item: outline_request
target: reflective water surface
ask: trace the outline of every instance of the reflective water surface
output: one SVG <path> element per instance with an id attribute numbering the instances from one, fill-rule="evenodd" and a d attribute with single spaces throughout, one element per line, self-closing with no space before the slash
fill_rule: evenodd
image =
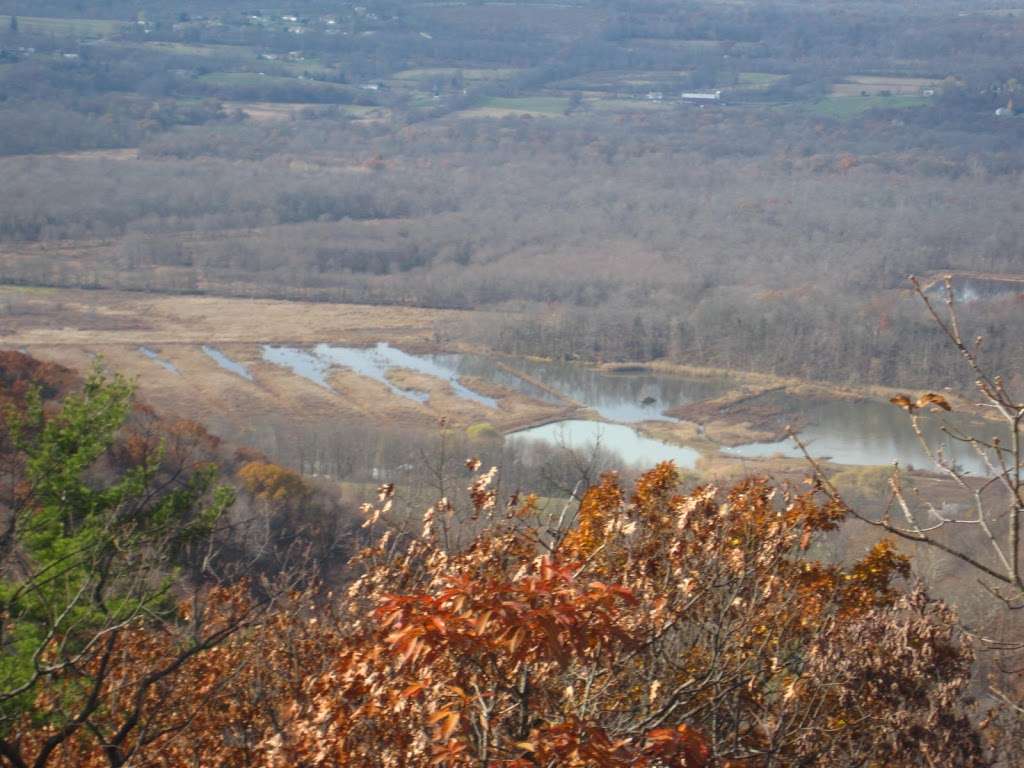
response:
<path id="1" fill-rule="evenodd" d="M 649 468 L 662 461 L 674 461 L 681 468 L 693 468 L 701 455 L 695 450 L 684 446 L 673 445 L 644 436 L 630 426 L 585 420 L 566 420 L 512 433 L 507 436 L 507 441 L 537 441 L 586 453 L 600 448 L 618 455 L 626 465 Z"/>
<path id="2" fill-rule="evenodd" d="M 475 377 L 553 405 L 573 401 L 591 408 L 610 423 L 574 419 L 510 434 L 510 440 L 541 440 L 583 450 L 599 440 L 603 449 L 617 453 L 627 465 L 652 464 L 671 457 L 682 467 L 693 467 L 698 451 L 643 436 L 627 424 L 653 420 L 672 420 L 663 413 L 673 407 L 720 396 L 739 383 L 726 377 L 702 378 L 647 371 L 612 371 L 579 364 L 455 354 L 413 355 L 383 343 L 367 349 L 320 344 L 311 349 L 264 346 L 263 359 L 285 367 L 329 390 L 328 376 L 332 367 L 345 367 L 385 384 L 394 394 L 420 402 L 428 400 L 427 393 L 399 388 L 387 379 L 388 372 L 399 367 L 448 382 L 456 395 L 496 410 L 498 402 L 462 384 L 460 376 Z M 905 468 L 933 468 L 932 464 L 912 429 L 906 414 L 883 399 L 858 401 L 818 399 L 810 400 L 783 395 L 769 396 L 783 418 L 804 425 L 799 434 L 814 456 L 844 465 L 885 465 L 897 461 Z M 972 474 L 986 474 L 985 464 L 969 445 L 949 439 L 939 430 L 940 419 L 928 417 L 923 424 L 933 447 L 943 447 L 944 456 Z M 801 456 L 799 449 L 789 439 L 770 443 L 754 443 L 721 450 L 736 457 Z"/>
<path id="3" fill-rule="evenodd" d="M 719 396 L 734 384 L 723 378 L 697 378 L 646 371 L 630 372 L 616 372 L 570 363 L 511 358 L 501 358 L 507 368 L 500 367 L 488 358 L 450 355 L 459 369 L 487 379 L 548 402 L 557 402 L 558 398 L 510 372 L 517 371 L 572 400 L 595 410 L 603 418 L 611 421 L 628 423 L 655 420 L 674 421 L 663 412 L 674 407 Z"/>
<path id="4" fill-rule="evenodd" d="M 368 348 L 334 346 L 322 342 L 309 351 L 293 347 L 277 347 L 265 345 L 262 350 L 263 360 L 289 368 L 295 373 L 327 389 L 332 389 L 327 378 L 333 367 L 343 367 L 385 385 L 393 394 L 422 403 L 429 399 L 428 393 L 412 389 L 401 388 L 389 380 L 388 373 L 395 369 L 406 369 L 447 382 L 458 397 L 474 401 L 489 408 L 497 408 L 497 400 L 467 388 L 459 381 L 457 371 L 439 364 L 429 357 L 410 354 L 384 343 Z"/>
<path id="5" fill-rule="evenodd" d="M 375 347 L 366 349 L 356 348 L 332 347 L 322 344 L 317 346 L 314 351 L 318 354 L 351 368 L 359 373 L 379 380 L 386 372 L 394 368 L 406 369 L 442 380 L 449 384 L 457 396 L 476 402 L 490 408 L 497 408 L 497 401 L 463 386 L 459 381 L 457 372 L 438 364 L 429 356 L 420 356 L 407 353 L 386 343 L 378 343 Z"/>
<path id="6" fill-rule="evenodd" d="M 801 402 L 791 397 L 793 412 L 801 414 L 807 425 L 798 433 L 812 456 L 850 465 L 883 465 L 898 461 L 903 468 L 931 469 L 935 467 L 911 427 L 910 419 L 905 412 L 886 401 L 853 401 L 841 400 Z M 988 474 L 982 458 L 969 445 L 952 439 L 941 431 L 941 419 L 936 416 L 924 416 L 922 420 L 922 431 L 933 451 L 941 447 L 945 459 L 952 460 L 961 468 L 974 474 Z M 789 457 L 801 457 L 802 453 L 791 439 L 770 443 L 753 443 L 733 448 L 724 448 L 723 452 L 736 456 L 763 457 L 779 454 Z M 997 433 L 993 425 L 974 426 L 969 428 L 986 436 Z"/>
<path id="7" fill-rule="evenodd" d="M 219 350 L 211 346 L 203 345 L 202 350 L 205 354 L 211 358 L 221 367 L 247 380 L 252 381 L 253 377 L 245 366 L 231 359 Z"/>
<path id="8" fill-rule="evenodd" d="M 469 376 L 485 380 L 512 391 L 518 392 L 534 399 L 551 404 L 561 404 L 566 402 L 564 398 L 536 384 L 510 370 L 511 366 L 505 360 L 499 361 L 482 355 L 466 354 L 435 354 L 428 357 L 437 365 L 459 376 Z"/>
<path id="9" fill-rule="evenodd" d="M 318 357 L 300 349 L 289 347 L 276 347 L 265 344 L 262 349 L 262 359 L 266 361 L 289 369 L 294 373 L 328 390 L 333 390 L 327 380 L 330 365 Z"/>
<path id="10" fill-rule="evenodd" d="M 140 346 L 139 351 L 148 358 L 159 364 L 167 370 L 175 374 L 180 375 L 180 372 L 173 363 L 163 358 L 155 351 L 145 346 Z"/>

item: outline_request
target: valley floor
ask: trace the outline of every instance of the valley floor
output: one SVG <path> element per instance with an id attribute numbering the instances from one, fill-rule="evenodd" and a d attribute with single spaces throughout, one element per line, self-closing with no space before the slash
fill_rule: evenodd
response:
<path id="1" fill-rule="evenodd" d="M 568 418 L 594 418 L 598 415 L 568 398 L 547 403 L 478 378 L 462 377 L 462 383 L 495 402 L 492 406 L 460 396 L 447 381 L 401 368 L 390 370 L 384 383 L 343 367 L 332 367 L 325 382 L 318 383 L 265 359 L 265 347 L 310 348 L 320 343 L 361 348 L 384 342 L 414 354 L 448 351 L 487 353 L 459 339 L 456 329 L 471 324 L 473 313 L 451 310 L 80 290 L 1 287 L 0 292 L 0 346 L 27 351 L 37 357 L 84 370 L 99 356 L 107 366 L 136 380 L 143 399 L 165 411 L 203 422 L 212 430 L 238 438 L 258 434 L 268 423 L 316 426 L 358 424 L 403 429 L 435 429 L 440 419 L 462 429 L 485 422 L 501 433 Z M 654 364 L 656 371 L 691 376 L 724 376 L 736 383 L 722 396 L 680 408 L 680 422 L 644 422 L 643 431 L 659 439 L 696 448 L 703 455 L 696 469 L 705 477 L 721 477 L 754 472 L 801 479 L 808 469 L 803 460 L 776 456 L 744 459 L 719 452 L 720 446 L 783 438 L 779 416 L 743 406 L 745 399 L 778 389 L 795 396 L 840 399 L 886 399 L 893 393 L 879 388 L 840 388 L 762 375 Z M 394 387 L 427 393 L 424 403 L 397 394 Z M 239 375 L 217 361 L 217 353 L 244 369 L 247 375 Z"/>

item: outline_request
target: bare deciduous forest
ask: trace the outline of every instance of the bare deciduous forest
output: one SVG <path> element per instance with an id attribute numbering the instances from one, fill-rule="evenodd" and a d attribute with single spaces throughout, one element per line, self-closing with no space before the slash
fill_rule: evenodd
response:
<path id="1" fill-rule="evenodd" d="M 849 382 L 923 385 L 944 373 L 938 342 L 905 299 L 906 277 L 953 270 L 1014 274 L 1021 248 L 1018 203 L 1022 122 L 992 116 L 1017 90 L 1013 61 L 996 54 L 1017 29 L 1016 16 L 981 12 L 961 17 L 936 4 L 910 25 L 894 11 L 759 8 L 750 12 L 640 4 L 498 11 L 420 6 L 334 13 L 312 7 L 296 23 L 221 8 L 221 15 L 157 14 L 108 38 L 77 40 L 22 30 L 3 37 L 11 62 L 0 66 L 0 107 L 5 108 L 0 277 L 18 284 L 103 287 L 528 311 L 537 321 L 486 330 L 502 350 L 600 359 L 669 359 Z M 968 310 L 999 359 L 1020 354 L 1013 285 L 985 285 L 999 299 Z M 342 86 L 334 103 L 239 85 L 264 80 L 280 87 Z M 679 101 L 678 90 L 725 87 L 726 102 L 705 108 Z M 40 259 L 38 245 L 73 242 L 67 258 Z M 250 102 L 292 104 L 296 109 L 266 119 Z M 574 38 L 569 51 L 555 48 L 562 32 Z M 504 44 L 481 50 L 498 32 Z"/>

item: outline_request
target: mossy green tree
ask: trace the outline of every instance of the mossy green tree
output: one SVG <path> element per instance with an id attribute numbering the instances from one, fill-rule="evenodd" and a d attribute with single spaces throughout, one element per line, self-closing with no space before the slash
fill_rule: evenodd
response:
<path id="1" fill-rule="evenodd" d="M 185 582 L 182 565 L 197 562 L 223 511 L 233 502 L 232 489 L 217 484 L 217 468 L 204 464 L 168 472 L 163 447 L 133 452 L 119 449 L 129 437 L 124 427 L 133 410 L 132 385 L 121 377 L 107 378 L 98 367 L 88 378 L 81 391 L 49 404 L 36 389 L 20 405 L 7 409 L 2 449 L 3 504 L 0 508 L 0 764 L 45 766 L 64 741 L 81 728 L 89 729 L 93 715 L 103 706 L 102 691 L 116 672 L 119 636 L 142 621 L 165 626 L 183 623 L 176 608 Z M 193 626 L 169 658 L 138 679 L 140 703 L 148 689 L 235 628 Z M 28 760 L 18 745 L 28 723 L 50 734 Z M 119 727 L 95 736 L 112 747 L 112 764 L 124 764 L 115 753 Z M 128 706 L 119 722 L 128 732 L 138 726 L 138 717 Z"/>

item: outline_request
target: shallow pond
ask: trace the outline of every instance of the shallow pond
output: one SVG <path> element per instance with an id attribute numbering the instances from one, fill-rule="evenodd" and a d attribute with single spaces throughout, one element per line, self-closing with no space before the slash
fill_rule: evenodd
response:
<path id="1" fill-rule="evenodd" d="M 495 359 L 473 354 L 452 354 L 434 354 L 429 357 L 435 364 L 458 376 L 468 376 L 482 379 L 512 391 L 518 392 L 536 400 L 552 404 L 563 404 L 565 399 L 542 387 L 538 386 L 496 362 Z"/>
<path id="2" fill-rule="evenodd" d="M 347 364 L 359 373 L 373 377 L 395 368 L 406 369 L 442 380 L 448 383 L 458 397 L 476 402 L 492 409 L 497 408 L 497 401 L 493 398 L 480 394 L 461 384 L 458 377 L 458 373 L 437 363 L 429 356 L 412 355 L 385 343 L 378 343 L 373 349 L 344 348 L 327 348 L 331 350 L 341 350 L 351 362 Z M 316 348 L 318 352 L 327 345 L 320 345 Z"/>
<path id="3" fill-rule="evenodd" d="M 652 420 L 672 420 L 663 412 L 672 407 L 719 396 L 738 385 L 728 378 L 694 378 L 646 371 L 616 372 L 576 364 L 504 358 L 499 362 L 484 356 L 460 354 L 416 356 L 381 343 L 371 348 L 336 347 L 322 343 L 310 351 L 286 347 L 264 347 L 263 359 L 286 367 L 329 390 L 328 375 L 333 366 L 345 367 L 385 384 L 393 393 L 423 403 L 428 394 L 399 388 L 387 379 L 388 372 L 400 367 L 448 382 L 458 396 L 497 409 L 497 402 L 460 383 L 459 376 L 476 377 L 549 403 L 562 403 L 558 394 L 591 408 L 610 423 L 585 420 L 564 421 L 508 435 L 513 440 L 539 440 L 586 450 L 598 439 L 604 449 L 617 454 L 629 465 L 650 465 L 673 458 L 682 467 L 693 467 L 699 455 L 696 450 L 645 437 L 627 424 Z M 786 419 L 804 425 L 800 434 L 814 456 L 845 465 L 886 465 L 898 460 L 906 468 L 932 469 L 932 465 L 913 432 L 906 414 L 886 401 L 809 400 L 783 395 L 770 395 Z M 947 439 L 939 430 L 937 417 L 925 420 L 926 433 L 934 445 L 945 445 L 945 455 L 973 474 L 985 474 L 985 465 L 969 446 Z M 790 439 L 769 443 L 756 443 L 721 449 L 725 455 L 754 458 L 777 455 L 798 458 L 802 455 Z"/>
<path id="4" fill-rule="evenodd" d="M 401 388 L 392 383 L 386 375 L 392 366 L 372 349 L 337 347 L 325 344 L 318 344 L 313 351 L 313 355 L 326 366 L 327 370 L 335 366 L 348 368 L 365 377 L 383 384 L 394 394 L 421 403 L 426 402 L 428 398 L 427 393 L 415 390 Z"/>
<path id="5" fill-rule="evenodd" d="M 202 350 L 205 354 L 214 360 L 220 367 L 249 381 L 253 381 L 253 377 L 247 368 L 243 365 L 233 360 L 216 348 L 205 345 L 203 345 Z"/>
<path id="6" fill-rule="evenodd" d="M 167 370 L 175 374 L 180 375 L 180 372 L 173 363 L 163 358 L 155 351 L 145 346 L 139 347 L 139 351 L 148 358 L 159 364 Z"/>
<path id="7" fill-rule="evenodd" d="M 618 455 L 626 465 L 649 468 L 660 462 L 672 460 L 681 468 L 693 468 L 701 455 L 694 449 L 670 444 L 644 436 L 630 426 L 587 420 L 566 420 L 508 434 L 506 439 L 512 442 L 540 442 L 581 452 L 591 452 L 599 449 Z"/>
<path id="8" fill-rule="evenodd" d="M 904 411 L 885 401 L 850 401 L 842 400 L 801 402 L 789 397 L 792 402 L 792 413 L 800 415 L 805 427 L 798 434 L 813 456 L 848 465 L 883 465 L 898 461 L 903 468 L 933 469 L 934 465 L 911 428 L 910 419 Z M 986 474 L 987 470 L 981 458 L 966 444 L 952 440 L 941 432 L 939 416 L 924 416 L 922 420 L 923 431 L 933 449 L 942 446 L 945 457 L 973 474 Z M 747 457 L 762 457 L 780 455 L 800 458 L 803 454 L 789 438 L 777 442 L 749 444 L 723 450 L 725 454 Z M 995 433 L 995 428 L 987 425 L 975 425 L 967 428 L 985 436 Z"/>
<path id="9" fill-rule="evenodd" d="M 262 359 L 273 364 L 288 368 L 295 374 L 329 390 L 333 390 L 327 380 L 330 365 L 316 356 L 300 349 L 288 347 L 276 347 L 265 344 L 262 349 Z"/>
<path id="10" fill-rule="evenodd" d="M 888 404 L 892 414 L 876 403 L 822 403 L 807 415 L 809 423 L 799 434 L 812 456 L 845 465 L 889 465 L 896 459 L 904 469 L 935 469 L 900 411 Z M 577 450 L 590 451 L 597 442 L 602 449 L 619 456 L 625 464 L 651 467 L 658 462 L 672 459 L 682 468 L 693 468 L 700 455 L 696 450 L 644 436 L 630 426 L 583 420 L 567 420 L 509 434 L 510 440 L 533 440 Z M 943 446 L 945 458 L 953 460 L 961 469 L 976 475 L 987 475 L 987 469 L 979 456 L 962 443 L 952 441 L 940 432 L 937 423 L 929 421 L 924 430 L 933 448 Z M 789 438 L 777 442 L 749 444 L 721 449 L 723 454 L 737 457 L 764 458 L 778 455 L 789 458 L 803 458 L 800 450 Z"/>
<path id="11" fill-rule="evenodd" d="M 459 371 L 485 379 L 543 401 L 557 403 L 560 399 L 511 372 L 518 371 L 570 399 L 595 410 L 605 420 L 628 423 L 655 420 L 675 421 L 663 412 L 677 406 L 723 395 L 733 384 L 724 378 L 693 378 L 646 371 L 634 372 L 615 372 L 576 364 L 511 358 L 500 358 L 506 367 L 499 367 L 489 358 L 466 355 L 448 355 L 443 363 Z"/>
<path id="12" fill-rule="evenodd" d="M 400 387 L 390 381 L 387 374 L 394 369 L 406 369 L 441 380 L 449 384 L 458 397 L 474 401 L 489 408 L 497 408 L 497 400 L 476 392 L 462 385 L 456 372 L 438 364 L 429 357 L 412 355 L 384 343 L 379 343 L 373 348 L 342 347 L 319 343 L 310 351 L 289 347 L 264 346 L 262 352 L 263 360 L 289 368 L 295 373 L 327 389 L 332 389 L 328 380 L 330 369 L 337 367 L 348 368 L 363 376 L 382 383 L 394 394 L 421 403 L 429 399 L 428 393 Z"/>

